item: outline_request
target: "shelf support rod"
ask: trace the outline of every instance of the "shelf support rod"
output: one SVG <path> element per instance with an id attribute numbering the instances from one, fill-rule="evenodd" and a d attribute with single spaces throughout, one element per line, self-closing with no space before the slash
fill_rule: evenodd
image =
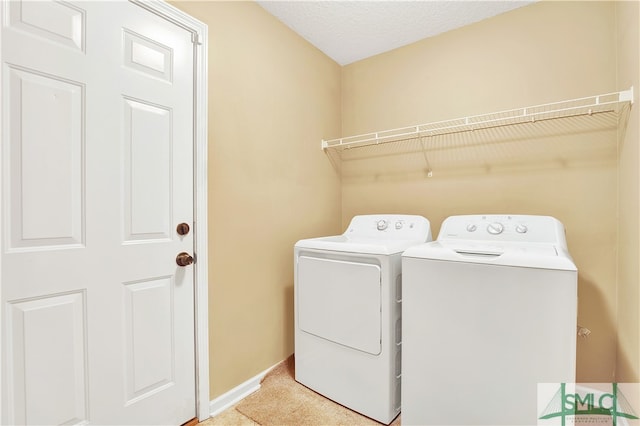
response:
<path id="1" fill-rule="evenodd" d="M 427 177 L 431 178 L 433 176 L 433 172 L 429 162 L 426 150 L 425 137 L 421 136 L 419 136 L 420 144 L 421 142 L 422 148 L 423 156 L 425 160 L 427 168 Z"/>

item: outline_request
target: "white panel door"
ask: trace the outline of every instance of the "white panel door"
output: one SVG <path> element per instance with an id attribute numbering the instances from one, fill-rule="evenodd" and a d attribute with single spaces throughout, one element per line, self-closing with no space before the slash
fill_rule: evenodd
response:
<path id="1" fill-rule="evenodd" d="M 2 424 L 180 424 L 196 416 L 193 266 L 177 266 L 176 257 L 180 252 L 193 253 L 193 195 L 194 63 L 191 33 L 138 5 L 122 1 L 103 2 L 21 1 L 2 2 L 2 331 Z M 182 236 L 176 231 L 178 223 L 187 223 L 192 231 Z"/>

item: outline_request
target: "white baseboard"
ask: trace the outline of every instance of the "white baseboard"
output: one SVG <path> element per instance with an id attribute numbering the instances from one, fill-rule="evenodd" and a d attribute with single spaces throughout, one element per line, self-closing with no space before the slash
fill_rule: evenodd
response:
<path id="1" fill-rule="evenodd" d="M 228 409 L 259 389 L 261 385 L 260 384 L 265 375 L 281 363 L 277 363 L 232 389 L 210 401 L 210 417 L 213 417 Z"/>

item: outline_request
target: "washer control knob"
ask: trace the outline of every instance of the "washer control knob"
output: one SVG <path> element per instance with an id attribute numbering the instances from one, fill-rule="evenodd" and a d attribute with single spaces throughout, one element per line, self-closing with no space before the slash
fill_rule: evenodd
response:
<path id="1" fill-rule="evenodd" d="M 489 234 L 496 235 L 500 234 L 504 231 L 504 227 L 502 223 L 498 222 L 492 222 L 494 223 L 490 223 L 487 227 L 487 231 Z"/>
<path id="2" fill-rule="evenodd" d="M 527 232 L 528 230 L 527 226 L 523 224 L 518 224 L 515 229 L 517 231 L 515 232 L 521 233 L 523 234 Z"/>
<path id="3" fill-rule="evenodd" d="M 466 230 L 469 232 L 475 232 L 477 229 L 477 225 L 471 223 L 467 225 Z"/>
<path id="4" fill-rule="evenodd" d="M 383 219 L 382 219 L 377 222 L 377 228 L 379 231 L 383 231 L 383 230 L 387 229 L 388 225 L 387 221 Z"/>
<path id="5" fill-rule="evenodd" d="M 403 223 L 400 221 L 399 221 L 395 223 L 395 229 L 398 230 L 402 229 L 403 227 Z"/>

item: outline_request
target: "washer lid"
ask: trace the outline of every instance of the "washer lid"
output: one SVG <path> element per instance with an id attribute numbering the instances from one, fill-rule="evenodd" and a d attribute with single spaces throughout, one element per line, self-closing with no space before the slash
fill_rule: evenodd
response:
<path id="1" fill-rule="evenodd" d="M 480 243 L 469 241 L 460 241 L 456 242 L 446 241 L 435 241 L 408 248 L 403 254 L 403 258 L 427 259 L 457 262 L 490 264 L 494 265 L 577 271 L 576 267 L 568 253 L 561 247 L 549 244 L 497 243 Z"/>

